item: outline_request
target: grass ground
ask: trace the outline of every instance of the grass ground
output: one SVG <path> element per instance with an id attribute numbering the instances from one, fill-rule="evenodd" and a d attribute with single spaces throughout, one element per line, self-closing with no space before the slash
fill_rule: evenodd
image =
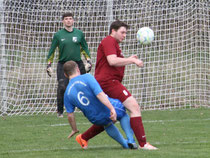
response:
<path id="1" fill-rule="evenodd" d="M 102 133 L 89 141 L 89 148 L 86 150 L 82 150 L 75 140 L 75 136 L 70 140 L 66 138 L 70 132 L 70 127 L 68 124 L 66 116 L 63 118 L 57 118 L 55 114 L 51 115 L 21 116 L 17 116 L 2 118 L 0 118 L 0 157 L 3 158 L 56 158 L 114 158 L 125 158 L 129 157 L 136 158 L 144 158 L 148 157 L 153 158 L 207 158 L 210 154 L 210 109 L 203 108 L 199 109 L 194 109 L 166 111 L 143 111 L 143 120 L 148 141 L 160 149 L 156 151 L 130 150 L 122 149 L 120 145 L 107 136 L 105 132 Z M 86 130 L 91 125 L 81 113 L 76 114 L 78 129 L 82 132 Z M 119 127 L 119 123 L 115 124 Z"/>

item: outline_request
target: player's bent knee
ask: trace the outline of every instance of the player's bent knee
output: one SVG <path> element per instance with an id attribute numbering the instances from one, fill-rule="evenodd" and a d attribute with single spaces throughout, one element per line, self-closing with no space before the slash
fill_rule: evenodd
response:
<path id="1" fill-rule="evenodd" d="M 127 98 L 123 103 L 126 108 L 130 111 L 131 116 L 141 116 L 140 107 L 135 98 L 131 96 L 132 97 Z"/>
<path id="2" fill-rule="evenodd" d="M 130 109 L 130 113 L 132 117 L 134 117 L 141 116 L 140 107 L 138 104 L 133 104 L 132 108 Z"/>

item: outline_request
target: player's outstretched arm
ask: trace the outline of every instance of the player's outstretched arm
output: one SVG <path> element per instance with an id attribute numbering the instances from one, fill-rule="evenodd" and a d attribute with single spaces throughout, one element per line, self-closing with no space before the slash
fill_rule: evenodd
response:
<path id="1" fill-rule="evenodd" d="M 143 67 L 143 61 L 139 59 L 138 58 L 136 55 L 133 55 L 127 58 L 124 58 L 118 57 L 115 55 L 108 55 L 107 58 L 107 60 L 110 66 L 118 67 L 125 66 L 131 64 L 135 64 L 139 67 Z"/>
<path id="2" fill-rule="evenodd" d="M 74 113 L 68 113 L 68 120 L 71 127 L 72 128 L 72 132 L 69 134 L 68 138 L 70 138 L 74 135 L 80 131 L 78 129 L 77 131 L 76 121 L 74 115 Z"/>

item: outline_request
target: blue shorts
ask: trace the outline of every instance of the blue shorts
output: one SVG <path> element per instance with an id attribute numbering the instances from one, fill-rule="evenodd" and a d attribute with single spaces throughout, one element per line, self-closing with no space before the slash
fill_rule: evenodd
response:
<path id="1" fill-rule="evenodd" d="M 126 110 L 124 106 L 119 99 L 117 99 L 109 98 L 109 100 L 115 109 L 117 115 L 117 119 L 118 121 L 121 120 L 122 117 L 126 114 Z M 112 123 L 112 121 L 109 117 L 111 116 L 109 115 L 104 115 L 98 118 L 101 118 L 98 120 L 93 121 L 95 122 L 91 122 L 96 125 L 101 125 L 105 126 L 111 123 Z"/>
<path id="2" fill-rule="evenodd" d="M 118 122 L 126 113 L 126 110 L 124 106 L 119 99 L 117 99 L 109 98 L 109 99 L 111 103 L 114 107 L 117 114 L 117 118 Z"/>

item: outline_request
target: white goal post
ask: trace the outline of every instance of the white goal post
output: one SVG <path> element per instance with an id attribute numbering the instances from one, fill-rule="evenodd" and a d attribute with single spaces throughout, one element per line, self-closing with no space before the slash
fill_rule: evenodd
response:
<path id="1" fill-rule="evenodd" d="M 127 66 L 123 82 L 139 103 L 143 110 L 160 109 L 192 108 L 197 107 L 210 107 L 210 62 L 209 58 L 210 50 L 210 5 L 209 0 L 0 0 L 0 86 L 1 90 L 0 99 L 0 116 L 9 115 L 20 115 L 39 114 L 56 112 L 56 90 L 57 88 L 56 73 L 57 57 L 53 63 L 53 68 L 54 72 L 51 78 L 48 77 L 46 71 L 47 62 L 46 61 L 53 34 L 63 27 L 61 17 L 64 12 L 72 12 L 75 16 L 75 27 L 82 30 L 84 33 L 92 56 L 93 68 L 90 74 L 94 74 L 94 69 L 96 58 L 96 52 L 101 39 L 108 35 L 109 26 L 112 21 L 118 19 L 124 21 L 130 26 L 127 35 L 126 39 L 120 46 L 125 57 L 135 54 L 144 61 L 144 68 L 139 69 L 136 65 Z M 145 26 L 149 27 L 155 32 L 155 38 L 151 45 L 145 46 L 139 45 L 136 39 L 136 34 L 139 28 Z"/>

